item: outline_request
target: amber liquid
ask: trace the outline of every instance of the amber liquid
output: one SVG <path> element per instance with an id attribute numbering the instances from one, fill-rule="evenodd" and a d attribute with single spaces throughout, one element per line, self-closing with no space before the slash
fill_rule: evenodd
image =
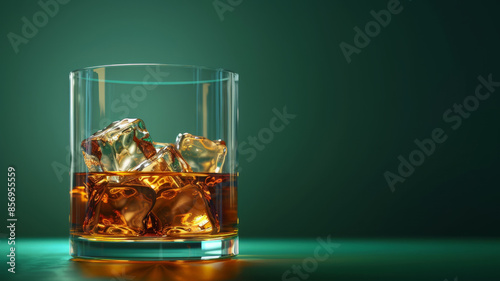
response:
<path id="1" fill-rule="evenodd" d="M 237 235 L 238 218 L 237 213 L 237 176 L 228 174 L 212 173 L 139 172 L 106 172 L 104 173 L 75 173 L 73 177 L 73 186 L 70 192 L 71 202 L 71 235 L 100 240 L 165 240 L 196 239 L 207 240 L 233 236 Z M 189 209 L 189 204 L 205 204 L 206 209 L 201 207 Z M 178 225 L 184 224 L 188 226 L 168 227 L 173 220 Z M 105 204 L 113 200 L 113 196 L 122 196 L 115 198 L 115 205 Z M 156 204 L 164 204 L 163 208 L 157 208 Z M 179 210 L 188 210 L 183 214 L 179 214 Z M 113 209 L 118 203 L 121 209 Z M 189 223 L 197 226 L 192 228 Z"/>

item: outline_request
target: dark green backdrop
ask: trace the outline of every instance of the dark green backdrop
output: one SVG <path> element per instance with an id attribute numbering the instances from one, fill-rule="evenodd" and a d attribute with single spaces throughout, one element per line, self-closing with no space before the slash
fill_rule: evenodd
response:
<path id="1" fill-rule="evenodd" d="M 5 3 L 0 11 L 1 24 L 0 57 L 2 131 L 0 141 L 4 185 L 1 206 L 6 206 L 7 167 L 12 164 L 17 169 L 17 236 L 64 236 L 68 234 L 69 182 L 67 163 L 69 136 L 69 71 L 81 67 L 114 63 L 151 62 L 205 65 L 230 69 L 240 73 L 240 143 L 268 127 L 275 108 L 280 111 L 285 107 L 295 118 L 249 161 L 249 154 L 240 155 L 239 211 L 241 236 L 300 237 L 332 235 L 341 237 L 360 236 L 396 237 L 403 236 L 499 236 L 499 121 L 500 88 L 486 100 L 455 130 L 441 118 L 445 111 L 474 93 L 480 75 L 500 81 L 500 49 L 498 15 L 499 6 L 492 1 L 401 1 L 402 11 L 392 16 L 390 21 L 348 64 L 339 46 L 342 41 L 352 45 L 356 26 L 363 28 L 373 17 L 369 12 L 386 8 L 388 1 L 243 1 L 219 17 L 211 1 L 82 1 L 72 0 L 60 9 L 16 54 L 7 36 L 11 32 L 22 35 L 22 16 L 32 21 L 34 13 L 42 10 L 36 1 L 12 1 Z M 433 128 L 443 128 L 448 137 L 403 183 L 397 183 L 393 193 L 384 178 L 384 171 L 396 173 L 400 155 L 406 158 L 417 147 L 412 141 L 430 137 Z"/>

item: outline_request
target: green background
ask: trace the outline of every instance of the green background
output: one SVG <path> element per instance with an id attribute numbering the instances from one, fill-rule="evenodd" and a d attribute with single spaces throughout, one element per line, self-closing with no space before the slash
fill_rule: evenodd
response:
<path id="1" fill-rule="evenodd" d="M 339 47 L 342 41 L 353 44 L 354 26 L 362 27 L 373 18 L 369 11 L 385 9 L 388 1 L 244 1 L 220 19 L 211 1 L 73 1 L 61 6 L 59 12 L 15 53 L 7 37 L 9 31 L 21 35 L 22 17 L 32 18 L 34 13 L 41 10 L 36 1 L 10 1 L 1 8 L 0 73 L 1 112 L 3 123 L 0 141 L 2 167 L 5 176 L 8 165 L 16 168 L 17 237 L 68 236 L 69 176 L 67 166 L 69 135 L 69 71 L 86 66 L 119 63 L 150 62 L 203 65 L 230 69 L 240 73 L 240 143 L 268 126 L 275 108 L 281 111 L 286 106 L 288 112 L 297 116 L 250 162 L 245 154 L 240 156 L 239 211 L 241 237 L 313 237 L 329 235 L 336 237 L 446 237 L 485 236 L 496 237 L 500 234 L 498 173 L 500 88 L 455 130 L 441 118 L 445 111 L 475 91 L 478 75 L 493 74 L 493 80 L 500 81 L 498 5 L 491 1 L 400 1 L 403 8 L 376 37 L 347 63 Z M 449 137 L 404 183 L 398 183 L 392 193 L 383 176 L 385 171 L 397 172 L 399 154 L 406 158 L 415 147 L 414 139 L 428 138 L 436 127 L 443 128 Z M 5 207 L 7 193 L 4 188 L 0 204 Z M 53 165 L 63 170 L 58 176 Z"/>

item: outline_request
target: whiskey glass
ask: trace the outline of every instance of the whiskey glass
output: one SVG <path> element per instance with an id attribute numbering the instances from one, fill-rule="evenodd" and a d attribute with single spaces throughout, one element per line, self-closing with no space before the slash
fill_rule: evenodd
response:
<path id="1" fill-rule="evenodd" d="M 88 67 L 70 72 L 70 120 L 71 176 L 70 252 L 73 257 L 85 259 L 134 260 L 200 260 L 230 257 L 238 254 L 237 177 L 238 74 L 227 70 L 193 66 L 161 64 L 123 64 Z"/>

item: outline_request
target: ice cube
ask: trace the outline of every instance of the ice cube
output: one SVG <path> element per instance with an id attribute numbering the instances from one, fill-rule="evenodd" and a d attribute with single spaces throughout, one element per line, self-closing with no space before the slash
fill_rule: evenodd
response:
<path id="1" fill-rule="evenodd" d="M 178 176 L 162 175 L 155 173 L 156 174 L 146 175 L 142 175 L 136 178 L 138 182 L 139 180 L 139 184 L 148 186 L 152 188 L 156 191 L 160 188 L 172 187 L 173 188 L 178 188 L 183 185 L 184 185 L 182 180 Z"/>
<path id="2" fill-rule="evenodd" d="M 151 172 L 160 171 L 183 172 L 192 172 L 191 168 L 181 155 L 174 144 L 166 144 L 162 148 L 158 150 L 156 154 L 150 158 L 145 160 L 138 165 L 131 170 L 136 171 Z"/>
<path id="3" fill-rule="evenodd" d="M 210 211 L 210 207 L 203 193 L 197 185 L 190 184 L 179 188 L 161 188 L 157 193 L 156 202 L 151 213 L 157 224 L 157 234 L 164 236 L 185 236 L 190 234 L 211 233 L 217 230 L 218 224 L 214 217 Z"/>
<path id="4" fill-rule="evenodd" d="M 222 169 L 227 151 L 226 146 L 224 141 L 220 140 L 213 141 L 204 137 L 196 136 L 186 133 L 178 135 L 176 142 L 178 150 L 190 166 L 193 172 L 203 172 L 218 173 L 222 172 Z"/>
<path id="5" fill-rule="evenodd" d="M 153 145 L 157 152 L 161 149 L 167 145 L 168 145 L 168 143 L 154 142 L 153 141 Z"/>
<path id="6" fill-rule="evenodd" d="M 102 184 L 99 188 L 95 188 L 91 194 L 83 227 L 84 231 L 89 234 L 96 235 L 138 236 L 143 234 L 147 227 L 148 214 L 152 208 L 155 202 L 156 194 L 154 190 L 149 187 L 138 185 Z"/>
<path id="7" fill-rule="evenodd" d="M 140 119 L 122 119 L 124 120 L 114 122 L 104 129 L 97 132 L 81 143 L 81 147 L 85 162 L 90 172 L 115 171 L 127 171 L 133 168 L 143 161 L 155 155 L 156 151 L 152 143 L 151 137 L 146 129 L 144 122 Z"/>

